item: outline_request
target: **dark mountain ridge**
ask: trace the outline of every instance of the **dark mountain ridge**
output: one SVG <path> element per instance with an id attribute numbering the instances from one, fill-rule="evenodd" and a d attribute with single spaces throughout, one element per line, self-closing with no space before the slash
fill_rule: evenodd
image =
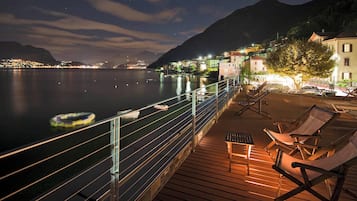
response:
<path id="1" fill-rule="evenodd" d="M 310 37 L 312 32 L 324 30 L 328 32 L 334 32 L 338 34 L 342 32 L 357 33 L 357 0 L 340 0 L 332 2 L 328 5 L 326 9 L 320 12 L 295 26 L 290 29 L 287 34 L 289 38 L 306 38 Z"/>
<path id="2" fill-rule="evenodd" d="M 190 38 L 180 45 L 164 54 L 156 61 L 152 63 L 149 67 L 154 68 L 167 64 L 172 61 L 176 61 L 185 59 L 189 59 L 210 54 L 218 55 L 225 51 L 237 49 L 237 48 L 248 45 L 255 42 L 262 42 L 262 41 L 275 38 L 277 33 L 281 33 L 286 34 L 288 30 L 292 27 L 325 9 L 333 0 L 317 0 L 301 5 L 288 5 L 275 0 L 262 0 L 256 4 L 248 7 L 236 10 L 231 14 L 213 24 L 203 32 Z"/>
<path id="3" fill-rule="evenodd" d="M 60 62 L 56 61 L 49 51 L 42 48 L 39 48 L 28 45 L 21 45 L 21 44 L 17 42 L 7 41 L 0 41 L 0 59 L 12 59 L 10 58 L 27 60 L 40 62 L 46 64 L 54 65 L 59 63 Z"/>

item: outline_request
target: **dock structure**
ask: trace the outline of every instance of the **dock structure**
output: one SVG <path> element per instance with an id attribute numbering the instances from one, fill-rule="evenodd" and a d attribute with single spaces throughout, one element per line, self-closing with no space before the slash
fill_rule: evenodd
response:
<path id="1" fill-rule="evenodd" d="M 186 200 L 272 200 L 277 196 L 280 175 L 271 168 L 274 163 L 274 152 L 270 155 L 263 149 L 270 141 L 269 137 L 264 134 L 263 128 L 278 129 L 273 124 L 274 120 L 292 120 L 297 117 L 309 107 L 314 104 L 331 109 L 328 99 L 321 97 L 303 96 L 283 94 L 270 94 L 266 99 L 267 104 L 265 108 L 272 115 L 272 119 L 265 118 L 251 111 L 249 111 L 240 116 L 235 115 L 235 112 L 240 110 L 241 106 L 237 103 L 241 97 L 236 97 L 228 108 L 197 146 L 195 152 L 191 153 L 178 170 L 156 196 L 154 200 L 159 201 L 171 200 L 175 201 Z M 229 173 L 229 160 L 227 156 L 227 147 L 225 141 L 225 134 L 232 131 L 245 132 L 249 133 L 253 136 L 254 142 L 250 158 L 250 175 L 246 174 L 246 166 L 238 164 L 232 164 L 232 171 Z M 322 133 L 321 145 L 328 144 L 341 136 L 350 134 L 350 131 L 357 128 L 357 117 L 349 114 L 344 114 L 339 116 L 337 120 L 331 123 Z M 349 171 L 339 200 L 344 201 L 356 200 L 357 186 L 357 166 L 353 166 Z M 289 200 L 303 200 L 310 201 L 318 199 L 306 191 L 297 195 Z M 280 195 L 296 187 L 296 185 L 283 177 Z M 317 189 L 327 195 L 327 191 L 325 185 L 319 185 Z"/>

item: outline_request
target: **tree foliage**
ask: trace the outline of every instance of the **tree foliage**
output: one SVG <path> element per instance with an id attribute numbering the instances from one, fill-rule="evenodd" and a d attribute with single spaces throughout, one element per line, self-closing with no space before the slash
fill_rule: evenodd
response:
<path id="1" fill-rule="evenodd" d="M 293 79 L 296 87 L 299 88 L 301 84 L 297 75 L 301 75 L 302 82 L 314 77 L 318 77 L 323 78 L 329 77 L 335 64 L 331 57 L 333 53 L 328 47 L 318 43 L 301 40 L 293 40 L 280 47 L 275 51 L 271 52 L 268 56 L 266 62 L 268 67 L 276 73 L 284 76 L 288 76 Z"/>
<path id="2" fill-rule="evenodd" d="M 249 83 L 249 80 L 250 82 L 252 76 L 250 68 L 250 64 L 249 62 L 245 62 L 245 63 L 242 67 L 240 73 L 240 79 L 242 80 L 239 80 L 245 84 Z"/>

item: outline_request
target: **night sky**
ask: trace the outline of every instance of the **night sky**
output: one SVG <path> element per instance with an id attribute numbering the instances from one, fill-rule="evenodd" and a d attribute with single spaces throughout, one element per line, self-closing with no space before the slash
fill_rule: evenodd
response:
<path id="1" fill-rule="evenodd" d="M 59 0 L 0 0 L 0 41 L 16 41 L 26 45 L 31 45 L 49 50 L 57 60 L 72 60 L 90 63 L 111 59 L 113 57 L 143 51 L 150 51 L 156 53 L 163 53 L 175 47 L 194 35 L 201 32 L 211 24 L 238 9 L 257 3 L 260 0 Z M 311 0 L 280 0 L 289 4 L 301 4 Z"/>

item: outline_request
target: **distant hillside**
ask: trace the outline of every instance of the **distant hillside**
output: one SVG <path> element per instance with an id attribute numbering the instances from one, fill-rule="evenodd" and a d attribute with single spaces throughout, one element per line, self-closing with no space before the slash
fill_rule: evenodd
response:
<path id="1" fill-rule="evenodd" d="M 288 37 L 301 38 L 306 38 L 310 37 L 312 32 L 321 31 L 323 30 L 327 32 L 337 32 L 335 33 L 344 32 L 352 32 L 357 33 L 357 0 L 340 0 L 329 4 L 326 9 L 322 12 L 320 12 L 313 16 L 298 24 L 298 25 L 291 28 L 288 33 Z"/>
<path id="2" fill-rule="evenodd" d="M 275 38 L 278 31 L 281 34 L 286 34 L 289 29 L 301 22 L 305 21 L 310 17 L 316 15 L 326 9 L 327 7 L 334 0 L 315 0 L 303 5 L 295 5 L 295 6 L 283 4 L 276 0 L 262 0 L 256 4 L 242 9 L 237 10 L 228 16 L 218 21 L 206 29 L 204 32 L 192 37 L 179 46 L 167 52 L 148 67 L 155 68 L 173 61 L 192 58 L 209 54 L 220 54 L 225 51 L 234 49 L 253 43 Z"/>
<path id="3" fill-rule="evenodd" d="M 141 60 L 145 61 L 145 63 L 149 64 L 153 62 L 158 59 L 161 55 L 162 54 L 158 54 L 148 51 L 143 51 L 139 52 L 131 53 L 127 53 L 124 55 L 116 55 L 108 59 L 109 63 L 105 63 L 104 67 L 112 68 L 114 66 L 118 66 L 126 64 L 128 60 L 131 62 L 136 62 L 137 60 Z"/>
<path id="4" fill-rule="evenodd" d="M 16 42 L 7 42 L 3 41 L 2 43 L 0 40 L 0 59 L 4 59 L 13 58 L 26 60 L 37 61 L 42 63 L 49 64 L 53 65 L 59 63 L 53 57 L 50 52 L 42 48 L 37 48 L 32 46 L 26 45 L 25 46 L 20 44 Z"/>

